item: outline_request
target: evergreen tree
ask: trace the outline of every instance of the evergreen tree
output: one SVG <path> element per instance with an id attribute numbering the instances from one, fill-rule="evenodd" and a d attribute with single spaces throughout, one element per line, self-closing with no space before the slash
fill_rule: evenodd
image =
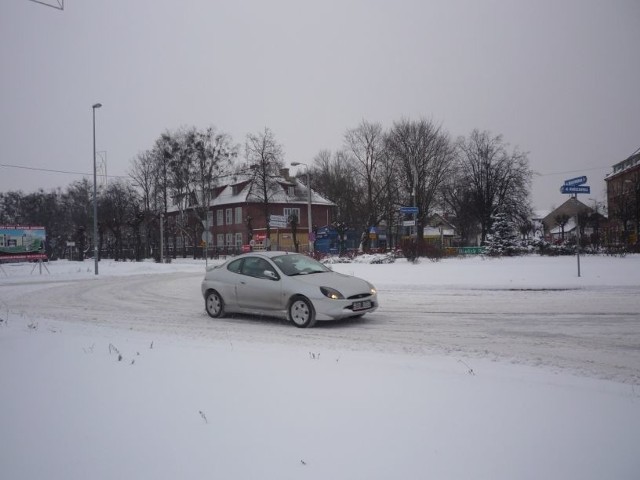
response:
<path id="1" fill-rule="evenodd" d="M 507 214 L 503 213 L 498 213 L 493 216 L 493 223 L 485 243 L 486 250 L 486 254 L 492 256 L 512 256 L 517 255 L 521 252 L 521 248 L 518 237 L 518 230 L 516 224 L 508 218 Z"/>

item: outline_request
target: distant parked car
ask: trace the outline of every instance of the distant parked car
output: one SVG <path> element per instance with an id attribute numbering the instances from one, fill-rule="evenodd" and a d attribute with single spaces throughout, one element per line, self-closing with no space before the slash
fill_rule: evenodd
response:
<path id="1" fill-rule="evenodd" d="M 208 268 L 201 286 L 207 313 L 214 318 L 233 312 L 237 313 L 260 314 L 284 317 L 300 328 L 311 327 L 318 321 L 357 317 L 376 310 L 378 306 L 377 293 L 373 285 L 363 279 L 334 272 L 324 265 L 305 255 L 278 251 L 248 253 L 235 257 L 218 266 Z"/>

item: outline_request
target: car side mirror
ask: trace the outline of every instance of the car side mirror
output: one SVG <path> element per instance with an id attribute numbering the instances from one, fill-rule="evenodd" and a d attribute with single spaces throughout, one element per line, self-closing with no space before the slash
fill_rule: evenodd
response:
<path id="1" fill-rule="evenodd" d="M 274 271 L 270 270 L 265 270 L 263 273 L 264 277 L 273 280 L 279 280 L 279 278 L 277 274 Z"/>

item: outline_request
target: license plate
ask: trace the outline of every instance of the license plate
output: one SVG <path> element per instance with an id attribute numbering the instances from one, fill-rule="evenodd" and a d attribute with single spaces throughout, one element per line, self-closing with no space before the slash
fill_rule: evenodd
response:
<path id="1" fill-rule="evenodd" d="M 354 312 L 355 311 L 362 310 L 371 308 L 372 306 L 372 302 L 370 301 L 357 301 L 359 302 L 354 302 L 352 306 Z"/>

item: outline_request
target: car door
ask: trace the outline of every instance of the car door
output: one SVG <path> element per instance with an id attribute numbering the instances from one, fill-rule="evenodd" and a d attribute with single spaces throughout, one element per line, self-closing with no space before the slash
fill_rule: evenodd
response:
<path id="1" fill-rule="evenodd" d="M 239 280 L 237 287 L 237 300 L 238 304 L 241 308 L 255 311 L 266 312 L 280 310 L 284 309 L 282 291 L 282 281 L 276 271 L 270 263 L 264 259 L 257 257 L 246 257 L 243 263 Z M 265 271 L 273 272 L 267 275 Z"/>

